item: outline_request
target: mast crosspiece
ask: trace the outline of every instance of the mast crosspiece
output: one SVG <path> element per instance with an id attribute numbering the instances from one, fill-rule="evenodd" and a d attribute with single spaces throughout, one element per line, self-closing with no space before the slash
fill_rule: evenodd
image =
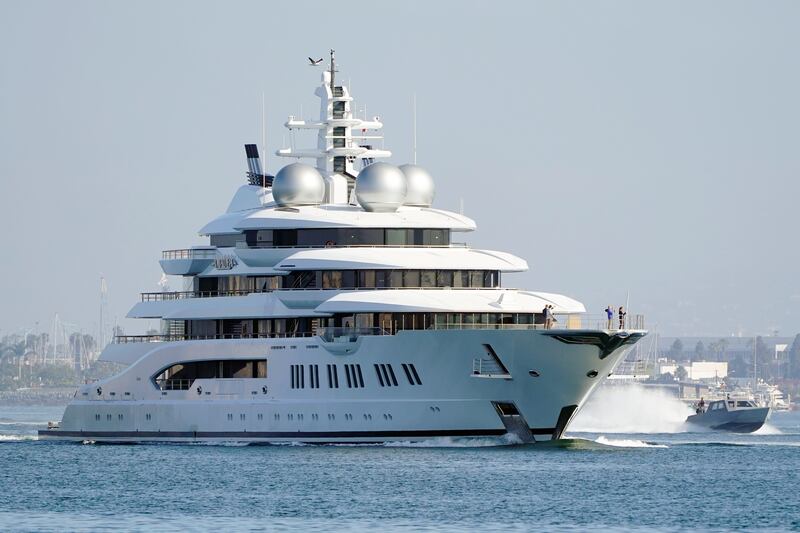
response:
<path id="1" fill-rule="evenodd" d="M 392 157 L 389 150 L 373 148 L 373 143 L 365 140 L 382 140 L 382 135 L 368 135 L 367 131 L 381 130 L 383 125 L 377 116 L 370 120 L 357 118 L 353 110 L 353 99 L 347 85 L 337 85 L 336 80 L 337 68 L 334 48 L 330 50 L 330 65 L 322 74 L 322 84 L 314 91 L 321 101 L 319 119 L 311 121 L 290 116 L 284 126 L 291 131 L 300 130 L 314 130 L 318 131 L 316 148 L 311 148 L 298 150 L 293 146 L 276 150 L 276 156 L 300 159 L 316 159 L 316 167 L 328 181 L 336 176 L 348 180 L 350 189 L 360 169 L 356 169 L 356 162 L 360 160 L 362 169 L 372 163 L 375 159 Z"/>

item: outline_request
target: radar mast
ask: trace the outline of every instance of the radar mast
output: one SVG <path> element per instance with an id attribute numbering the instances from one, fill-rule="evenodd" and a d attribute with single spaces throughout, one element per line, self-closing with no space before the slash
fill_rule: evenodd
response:
<path id="1" fill-rule="evenodd" d="M 316 159 L 315 165 L 326 180 L 326 194 L 325 203 L 350 203 L 352 196 L 352 192 L 358 172 L 376 159 L 391 157 L 391 151 L 373 148 L 372 143 L 382 139 L 381 134 L 367 133 L 382 129 L 383 125 L 377 116 L 370 120 L 357 118 L 354 112 L 353 99 L 347 86 L 343 84 L 336 85 L 336 71 L 335 50 L 330 49 L 330 67 L 322 72 L 321 84 L 314 93 L 320 98 L 320 115 L 318 120 L 307 120 L 290 115 L 284 126 L 289 130 L 318 130 L 316 149 L 282 148 L 275 152 L 277 156 L 301 159 Z M 362 164 L 356 170 L 356 163 L 360 159 Z M 346 187 L 336 185 L 336 182 L 346 183 Z"/>

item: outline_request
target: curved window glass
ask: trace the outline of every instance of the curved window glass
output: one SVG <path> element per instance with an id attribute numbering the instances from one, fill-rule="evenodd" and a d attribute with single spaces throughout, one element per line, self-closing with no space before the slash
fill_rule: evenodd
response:
<path id="1" fill-rule="evenodd" d="M 284 276 L 243 276 L 195 277 L 194 294 L 186 297 L 207 297 L 245 295 L 255 292 L 267 292 L 280 289 L 349 289 L 363 288 L 368 289 L 393 288 L 491 288 L 500 287 L 500 271 L 470 270 L 397 270 L 337 270 L 315 271 L 294 271 Z"/>
<path id="2" fill-rule="evenodd" d="M 196 379 L 228 379 L 267 378 L 267 361 L 263 359 L 259 360 L 246 359 L 216 360 L 183 362 L 172 365 L 153 378 L 154 383 L 162 390 L 188 390 Z"/>
<path id="3" fill-rule="evenodd" d="M 240 234 L 237 239 L 244 240 L 250 247 L 294 247 L 353 246 L 450 246 L 450 229 L 405 229 L 383 228 L 310 228 L 303 229 L 247 230 L 243 238 Z"/>

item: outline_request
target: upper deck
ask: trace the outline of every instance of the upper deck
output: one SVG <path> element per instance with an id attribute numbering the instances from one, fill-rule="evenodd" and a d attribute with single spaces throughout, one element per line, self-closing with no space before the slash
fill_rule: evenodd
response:
<path id="1" fill-rule="evenodd" d="M 455 232 L 463 232 L 474 231 L 477 227 L 475 221 L 463 215 L 449 211 L 431 208 L 410 206 L 400 206 L 395 212 L 374 212 L 366 211 L 359 206 L 346 204 L 328 204 L 305 206 L 281 207 L 275 203 L 270 192 L 240 190 L 240 195 L 244 197 L 246 192 L 253 196 L 251 203 L 243 201 L 230 207 L 228 212 L 212 220 L 199 230 L 200 235 L 214 235 L 237 234 L 249 230 L 262 230 L 340 228 L 356 227 L 363 228 L 444 229 Z"/>

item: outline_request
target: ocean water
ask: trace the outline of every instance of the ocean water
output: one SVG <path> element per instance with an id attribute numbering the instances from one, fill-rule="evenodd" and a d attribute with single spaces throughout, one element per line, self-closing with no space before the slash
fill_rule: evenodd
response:
<path id="1" fill-rule="evenodd" d="M 35 430 L 48 420 L 59 420 L 62 407 L 0 407 L 0 531 L 78 531 L 119 530 L 199 531 L 274 530 L 526 531 L 531 529 L 565 531 L 800 530 L 800 412 L 775 414 L 767 427 L 752 435 L 692 431 L 676 421 L 686 408 L 663 398 L 641 398 L 631 404 L 630 392 L 603 392 L 575 420 L 566 440 L 552 445 L 514 445 L 503 439 L 445 439 L 431 443 L 347 446 L 203 444 L 177 445 L 109 445 L 52 443 L 35 440 Z M 650 410 L 640 409 L 650 401 Z"/>

